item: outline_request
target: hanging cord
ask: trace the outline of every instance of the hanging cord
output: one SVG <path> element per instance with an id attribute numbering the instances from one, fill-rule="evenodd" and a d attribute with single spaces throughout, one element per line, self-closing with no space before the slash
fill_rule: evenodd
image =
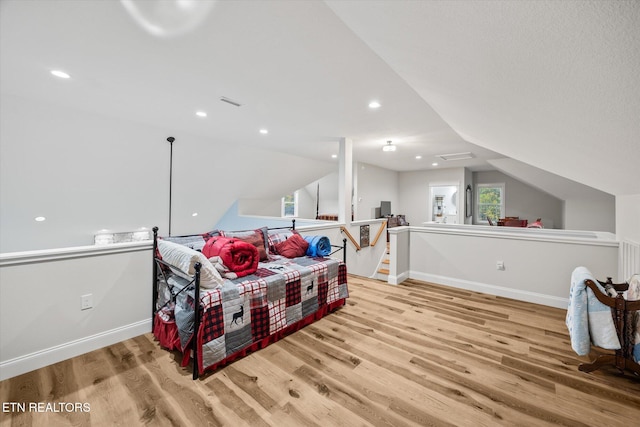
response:
<path id="1" fill-rule="evenodd" d="M 171 226 L 172 220 L 171 222 L 172 206 L 172 167 L 173 147 L 173 143 L 176 139 L 173 137 L 168 137 L 167 140 L 170 144 L 170 160 L 169 193 L 169 220 L 168 235 L 170 238 L 171 234 Z"/>

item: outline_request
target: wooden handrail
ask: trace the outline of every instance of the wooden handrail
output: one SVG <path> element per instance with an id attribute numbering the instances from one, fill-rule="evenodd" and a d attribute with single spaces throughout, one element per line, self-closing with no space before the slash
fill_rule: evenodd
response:
<path id="1" fill-rule="evenodd" d="M 380 227 L 373 241 L 370 246 L 375 246 L 378 240 L 386 227 L 387 223 L 387 220 L 386 220 L 381 223 L 380 222 Z"/>
<path id="2" fill-rule="evenodd" d="M 347 236 L 353 245 L 355 246 L 356 250 L 357 251 L 361 250 L 361 247 L 360 246 L 354 238 L 344 226 L 341 226 L 340 228 L 342 232 L 344 232 Z"/>

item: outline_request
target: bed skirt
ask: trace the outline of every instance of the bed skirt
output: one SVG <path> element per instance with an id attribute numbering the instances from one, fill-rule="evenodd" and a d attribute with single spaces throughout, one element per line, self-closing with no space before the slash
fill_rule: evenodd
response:
<path id="1" fill-rule="evenodd" d="M 262 349 L 299 330 L 304 327 L 317 321 L 346 304 L 346 297 L 332 303 L 328 303 L 317 311 L 305 317 L 299 321 L 260 340 L 255 342 L 241 350 L 205 368 L 203 365 L 203 356 L 202 352 L 203 340 L 203 331 L 204 325 L 201 325 L 198 335 L 197 349 L 198 353 L 198 371 L 201 376 L 205 372 L 210 372 L 215 371 L 231 363 L 236 360 L 244 357 L 252 352 Z M 164 320 L 159 313 L 155 315 L 153 333 L 160 346 L 165 349 L 181 351 L 180 339 L 178 333 L 178 328 L 175 321 L 171 320 Z M 190 345 L 186 345 L 186 350 L 183 354 L 181 366 L 187 367 L 191 359 Z"/>

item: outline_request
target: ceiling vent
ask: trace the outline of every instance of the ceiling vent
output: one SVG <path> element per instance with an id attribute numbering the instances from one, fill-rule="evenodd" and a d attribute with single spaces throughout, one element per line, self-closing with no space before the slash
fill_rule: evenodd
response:
<path id="1" fill-rule="evenodd" d="M 229 98 L 222 96 L 221 98 L 220 96 L 220 101 L 225 102 L 229 104 L 233 105 L 237 107 L 240 107 L 242 104 Z"/>
<path id="2" fill-rule="evenodd" d="M 445 154 L 437 155 L 435 156 L 445 161 L 459 160 L 470 159 L 476 157 L 470 152 L 463 152 L 463 153 Z"/>

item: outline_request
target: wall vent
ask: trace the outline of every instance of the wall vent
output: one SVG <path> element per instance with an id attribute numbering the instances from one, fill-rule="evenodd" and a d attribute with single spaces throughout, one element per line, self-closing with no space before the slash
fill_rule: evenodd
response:
<path id="1" fill-rule="evenodd" d="M 476 157 L 470 152 L 463 152 L 463 153 L 445 154 L 437 155 L 435 156 L 445 161 L 459 160 L 470 159 Z"/>
<path id="2" fill-rule="evenodd" d="M 239 106 L 243 105 L 238 102 L 224 96 L 222 96 L 221 98 L 220 96 L 220 101 L 228 103 L 237 107 L 241 107 Z"/>

